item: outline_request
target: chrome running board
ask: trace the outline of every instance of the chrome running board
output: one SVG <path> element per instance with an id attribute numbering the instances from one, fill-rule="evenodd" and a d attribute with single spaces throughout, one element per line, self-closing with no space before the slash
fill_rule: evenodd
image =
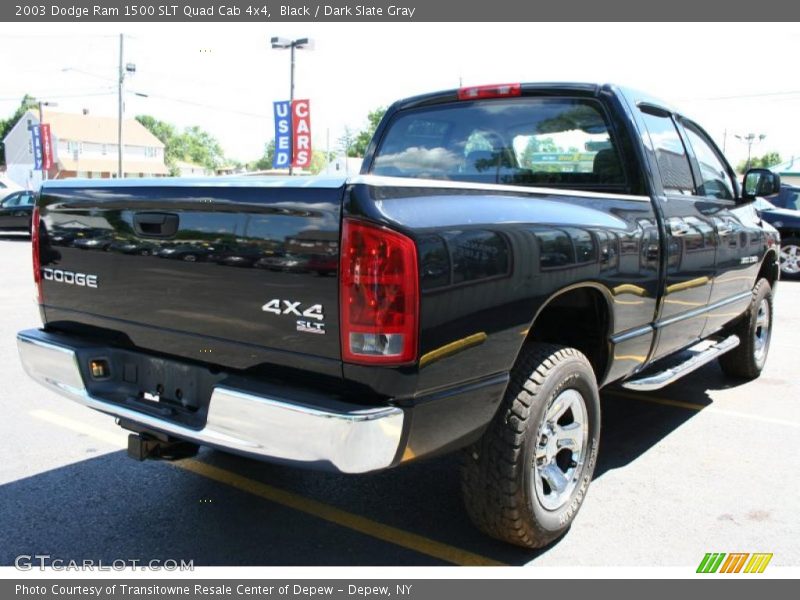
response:
<path id="1" fill-rule="evenodd" d="M 737 335 L 732 335 L 700 351 L 690 349 L 685 352 L 689 355 L 684 361 L 660 371 L 623 382 L 621 387 L 634 391 L 649 391 L 659 389 L 696 370 L 738 346 L 740 341 Z"/>

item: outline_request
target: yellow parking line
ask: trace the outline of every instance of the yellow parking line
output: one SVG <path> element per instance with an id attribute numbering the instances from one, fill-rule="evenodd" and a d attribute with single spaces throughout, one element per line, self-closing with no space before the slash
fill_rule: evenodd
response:
<path id="1" fill-rule="evenodd" d="M 800 422 L 780 419 L 742 412 L 719 408 L 712 404 L 706 405 L 663 398 L 619 390 L 605 391 L 602 395 L 640 401 L 696 411 L 700 411 L 774 424 L 796 428 L 800 428 Z"/>
<path id="2" fill-rule="evenodd" d="M 300 495 L 265 484 L 196 460 L 189 459 L 178 462 L 176 466 L 268 500 L 382 540 L 397 545 L 458 565 L 481 566 L 491 565 L 500 567 L 503 563 L 399 529 L 395 528 Z"/>
<path id="3" fill-rule="evenodd" d="M 168 464 L 287 507 L 407 549 L 458 565 L 473 566 L 502 566 L 505 564 L 495 560 L 363 517 L 306 497 L 262 483 L 227 470 L 193 459 L 186 459 Z M 126 447 L 127 443 L 124 437 L 45 410 L 33 410 L 29 414 L 43 421 L 84 434 L 117 447 Z"/>
<path id="4" fill-rule="evenodd" d="M 38 419 L 88 436 L 102 441 L 110 445 L 122 448 L 127 448 L 127 435 L 121 430 L 109 430 L 101 429 L 67 417 L 44 410 L 32 410 L 29 414 Z"/>

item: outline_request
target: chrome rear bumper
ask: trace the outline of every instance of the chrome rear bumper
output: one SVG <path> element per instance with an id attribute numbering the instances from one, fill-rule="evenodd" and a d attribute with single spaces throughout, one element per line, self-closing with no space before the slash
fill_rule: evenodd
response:
<path id="1" fill-rule="evenodd" d="M 359 473 L 383 469 L 394 464 L 403 431 L 404 412 L 396 407 L 365 408 L 351 404 L 344 410 L 335 412 L 295 402 L 285 398 L 268 397 L 222 385 L 213 387 L 205 427 L 197 430 L 93 396 L 88 391 L 82 375 L 76 350 L 63 340 L 39 330 L 27 330 L 17 333 L 18 350 L 24 370 L 37 382 L 76 402 L 118 418 L 128 420 L 182 439 L 261 458 L 310 464 L 328 463 L 343 473 Z"/>

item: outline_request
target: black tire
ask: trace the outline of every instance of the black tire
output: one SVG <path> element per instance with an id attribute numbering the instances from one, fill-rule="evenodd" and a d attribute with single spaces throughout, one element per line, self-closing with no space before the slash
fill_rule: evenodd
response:
<path id="1" fill-rule="evenodd" d="M 740 342 L 739 346 L 718 358 L 720 366 L 725 374 L 731 377 L 742 379 L 755 379 L 760 375 L 767 358 L 771 337 L 773 322 L 773 295 L 771 286 L 766 279 L 760 279 L 754 288 L 750 306 L 744 316 L 728 331 L 739 336 Z M 767 322 L 766 329 L 761 318 L 766 309 Z"/>
<path id="2" fill-rule="evenodd" d="M 781 248 L 779 264 L 782 277 L 791 278 L 796 278 L 800 274 L 797 269 L 800 265 L 797 258 L 800 247 L 800 238 L 794 237 L 790 237 L 781 240 Z"/>
<path id="3" fill-rule="evenodd" d="M 576 349 L 552 344 L 532 344 L 524 349 L 511 374 L 511 378 L 501 407 L 481 439 L 464 450 L 462 462 L 462 490 L 467 512 L 477 527 L 492 537 L 528 548 L 542 547 L 559 537 L 568 529 L 581 506 L 594 471 L 599 443 L 600 425 L 600 408 L 598 388 L 593 370 L 585 356 Z M 544 481 L 534 463 L 547 446 L 541 445 L 547 410 L 557 408 L 553 401 L 568 392 L 573 397 L 576 390 L 582 398 L 586 425 L 579 465 L 571 465 L 575 469 L 567 479 L 572 487 L 564 487 L 562 506 L 545 506 L 549 499 L 546 484 L 539 484 L 542 489 L 536 490 L 537 481 Z M 570 427 L 570 423 L 560 425 L 573 412 L 571 408 L 554 421 L 560 427 Z M 571 451 L 567 451 L 570 461 L 576 456 Z M 557 454 L 564 458 L 564 449 Z"/>

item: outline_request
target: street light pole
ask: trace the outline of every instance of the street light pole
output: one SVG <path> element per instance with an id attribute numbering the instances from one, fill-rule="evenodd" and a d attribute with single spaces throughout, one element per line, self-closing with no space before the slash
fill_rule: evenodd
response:
<path id="1" fill-rule="evenodd" d="M 296 40 L 291 42 L 290 49 L 290 92 L 289 105 L 291 111 L 294 98 L 294 92 L 295 62 L 295 58 Z M 289 176 L 293 176 L 293 165 L 290 159 L 289 168 Z"/>
<path id="2" fill-rule="evenodd" d="M 759 142 L 764 140 L 766 136 L 765 134 L 758 134 L 750 133 L 743 136 L 738 134 L 734 136 L 741 141 L 747 144 L 748 151 L 747 160 L 745 168 L 745 171 L 749 170 L 751 163 L 751 153 L 752 147 L 755 142 Z"/>
<path id="3" fill-rule="evenodd" d="M 291 111 L 291 105 L 294 99 L 295 79 L 295 53 L 296 49 L 313 49 L 313 41 L 309 38 L 300 38 L 292 40 L 278 37 L 271 37 L 271 47 L 274 49 L 290 49 L 290 95 L 289 102 Z M 290 160 L 289 169 L 289 175 L 293 175 L 293 167 Z"/>
<path id="4" fill-rule="evenodd" d="M 124 76 L 123 64 L 124 42 L 124 34 L 120 34 L 119 39 L 119 62 L 118 85 L 118 163 L 117 178 L 123 178 L 123 98 Z"/>

